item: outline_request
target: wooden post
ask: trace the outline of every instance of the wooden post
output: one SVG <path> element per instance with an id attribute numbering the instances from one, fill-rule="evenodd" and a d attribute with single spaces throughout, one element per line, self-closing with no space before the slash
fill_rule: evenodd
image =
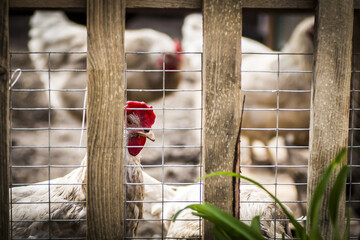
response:
<path id="1" fill-rule="evenodd" d="M 87 239 L 123 239 L 124 235 L 124 187 L 123 136 L 124 110 L 125 61 L 124 50 L 125 10 L 125 0 L 88 0 L 87 5 L 88 54 L 87 62 L 88 86 L 88 151 L 87 220 Z"/>
<path id="2" fill-rule="evenodd" d="M 350 123 L 352 128 L 360 128 L 360 111 L 354 109 L 360 109 L 360 92 L 353 92 L 351 108 L 352 107 L 353 109 L 351 113 Z M 353 38 L 352 48 L 353 53 L 360 53 L 360 11 L 356 10 L 354 15 Z M 349 153 L 349 158 L 351 157 L 352 162 L 348 161 L 353 165 L 360 165 L 360 148 L 352 148 Z M 351 137 L 349 140 L 349 145 L 356 146 L 360 146 L 360 130 L 351 130 Z M 360 185 L 356 184 L 353 184 L 350 186 L 351 190 L 351 200 L 356 200 L 360 199 Z M 353 73 L 352 80 L 352 89 L 360 91 L 360 73 Z M 353 55 L 352 70 L 360 71 L 360 55 Z M 352 168 L 351 182 L 356 183 L 360 182 L 360 177 L 358 173 L 358 167 Z M 360 206 L 356 203 L 356 207 L 349 205 L 352 209 L 352 213 L 360 214 Z"/>
<path id="3" fill-rule="evenodd" d="M 9 0 L 0 0 L 0 172 L 1 170 L 0 177 L 0 239 L 9 239 L 9 201 L 9 29 L 8 25 L 9 21 Z"/>
<path id="4" fill-rule="evenodd" d="M 203 0 L 203 31 L 204 41 L 203 64 L 203 117 L 204 121 L 203 132 L 203 152 L 204 174 L 211 173 L 217 171 L 234 171 L 235 162 L 237 137 L 240 124 L 241 100 L 240 78 L 241 58 L 242 12 L 241 1 L 235 0 L 224 1 L 218 0 Z M 211 203 L 229 213 L 234 214 L 234 195 L 233 180 L 228 177 L 214 177 L 205 180 L 204 189 L 204 201 Z M 211 225 L 207 222 L 204 223 L 203 239 L 214 239 L 211 229 Z"/>
<path id="5" fill-rule="evenodd" d="M 353 0 L 319 0 L 316 7 L 315 54 L 314 80 L 312 88 L 310 132 L 310 155 L 308 181 L 308 202 L 310 201 L 314 190 L 324 170 L 339 151 L 348 144 L 349 113 L 350 93 L 351 67 L 351 57 L 353 26 Z M 327 215 L 328 205 L 329 189 L 327 189 L 324 198 L 319 219 L 319 225 L 321 233 L 324 239 L 332 239 L 333 231 L 328 214 Z M 345 195 L 343 194 L 342 200 L 339 211 L 339 224 L 345 223 Z M 329 185 L 333 184 L 334 178 L 333 178 Z M 343 163 L 346 164 L 346 158 Z"/>

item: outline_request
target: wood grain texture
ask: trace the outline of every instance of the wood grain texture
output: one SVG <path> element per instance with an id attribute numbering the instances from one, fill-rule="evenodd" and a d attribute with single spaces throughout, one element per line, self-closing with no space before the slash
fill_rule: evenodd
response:
<path id="1" fill-rule="evenodd" d="M 310 126 L 310 142 L 309 144 L 310 154 L 308 174 L 308 202 L 309 202 L 324 170 L 339 151 L 348 144 L 349 111 L 350 95 L 352 39 L 353 31 L 353 0 L 319 0 L 316 13 L 315 55 L 314 77 L 311 102 L 312 106 Z M 324 239 L 332 239 L 333 230 L 327 213 L 328 205 L 327 203 L 330 189 L 327 189 L 322 206 L 319 221 L 319 225 L 321 233 Z M 344 193 L 340 207 L 339 221 L 341 224 L 345 223 L 345 196 Z M 333 177 L 330 186 L 335 181 Z M 344 229 L 343 225 L 340 229 Z"/>
<path id="2" fill-rule="evenodd" d="M 33 9 L 42 8 L 47 8 L 70 9 L 86 9 L 86 0 L 10 0 L 10 9 L 23 8 L 29 8 Z M 201 0 L 128 0 L 126 4 L 126 8 L 180 8 L 197 9 L 201 9 Z"/>
<path id="3" fill-rule="evenodd" d="M 242 30 L 241 1 L 235 0 L 224 1 L 218 0 L 203 0 L 203 30 L 204 42 L 203 65 L 203 117 L 204 121 L 203 132 L 203 154 L 204 174 L 220 171 L 233 171 L 236 152 L 237 137 L 240 124 L 241 101 L 240 97 L 241 93 L 240 84 L 241 52 L 241 38 Z M 234 199 L 233 190 L 233 182 L 231 178 L 227 177 L 214 177 L 205 180 L 204 189 L 204 201 L 211 203 L 224 210 L 229 213 L 233 214 L 233 203 Z M 205 222 L 203 239 L 214 239 L 209 222 Z"/>
<path id="4" fill-rule="evenodd" d="M 352 56 L 352 69 L 355 71 L 360 71 L 360 12 L 356 10 L 354 15 L 353 38 L 353 47 L 352 52 L 357 53 Z M 348 159 L 349 157 L 349 164 L 354 165 L 360 165 L 360 148 L 353 148 L 349 150 Z M 350 113 L 350 128 L 358 128 L 360 125 L 360 110 L 352 110 Z M 360 131 L 352 130 L 349 136 L 349 146 L 360 146 Z M 351 109 L 360 109 L 360 92 L 353 92 L 352 94 Z M 352 90 L 360 90 L 360 72 L 356 73 L 352 73 Z M 351 200 L 360 199 L 360 185 L 356 184 L 351 184 Z M 360 182 L 360 174 L 358 174 L 358 168 L 351 168 L 351 179 L 352 183 Z M 353 214 L 360 215 L 360 205 L 350 205 Z"/>
<path id="5" fill-rule="evenodd" d="M 0 0 L 0 134 L 0 184 L 0 239 L 9 239 L 9 165 L 9 94 L 9 26 L 8 28 L 9 19 L 8 0 Z"/>
<path id="6" fill-rule="evenodd" d="M 124 109 L 124 73 L 125 69 L 124 46 L 125 14 L 125 0 L 88 0 L 87 16 L 88 38 L 88 53 L 87 66 L 88 80 L 87 84 L 88 88 L 88 140 L 87 144 L 88 148 L 87 223 L 88 228 L 87 233 L 87 239 L 123 239 L 124 235 L 124 186 L 123 137 Z"/>
<path id="7" fill-rule="evenodd" d="M 15 9 L 30 8 L 32 9 L 39 8 L 78 9 L 86 10 L 86 0 L 10 0 L 10 9 Z M 282 9 L 286 8 L 293 9 L 314 9 L 315 4 L 315 0 L 243 0 L 243 8 L 260 8 L 264 9 L 269 8 L 271 9 L 275 8 Z M 128 0 L 126 6 L 128 8 L 176 8 L 201 9 L 202 5 L 202 0 Z M 354 9 L 360 9 L 360 0 L 354 0 Z"/>
<path id="8" fill-rule="evenodd" d="M 81 9 L 86 10 L 86 0 L 9 0 L 10 2 L 10 9 Z"/>
<path id="9" fill-rule="evenodd" d="M 128 0 L 127 3 L 127 8 L 180 8 L 197 9 L 201 9 L 202 5 L 202 4 L 201 0 L 146 0 L 148 1 L 140 0 Z"/>
<path id="10" fill-rule="evenodd" d="M 360 0 L 353 0 L 354 2 L 354 9 L 360 9 Z"/>
<path id="11" fill-rule="evenodd" d="M 243 8 L 264 8 L 264 9 L 268 8 L 272 9 L 273 8 L 282 9 L 286 8 L 293 9 L 314 9 L 315 4 L 315 0 L 263 0 L 243 0 Z"/>

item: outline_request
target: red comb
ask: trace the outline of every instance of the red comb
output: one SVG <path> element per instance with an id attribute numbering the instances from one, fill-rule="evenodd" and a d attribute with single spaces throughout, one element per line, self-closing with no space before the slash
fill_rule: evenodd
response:
<path id="1" fill-rule="evenodd" d="M 148 106 L 146 103 L 142 102 L 132 101 L 128 101 L 126 107 L 125 107 L 127 115 L 133 114 L 138 115 L 143 126 L 143 127 L 150 128 L 154 124 L 156 116 L 153 111 L 152 108 L 152 106 Z M 133 108 L 143 108 L 141 109 L 131 109 Z M 148 109 L 150 110 L 145 110 Z"/>
<path id="2" fill-rule="evenodd" d="M 175 38 L 174 40 L 175 48 L 175 52 L 182 52 L 183 50 L 181 45 L 181 41 L 180 43 L 179 39 Z M 182 54 L 177 54 L 176 56 L 179 62 L 180 61 L 181 63 L 182 58 Z"/>
<path id="3" fill-rule="evenodd" d="M 181 44 L 179 40 L 180 39 L 175 38 L 174 40 L 175 46 L 175 52 L 182 52 L 183 51 L 182 48 Z"/>

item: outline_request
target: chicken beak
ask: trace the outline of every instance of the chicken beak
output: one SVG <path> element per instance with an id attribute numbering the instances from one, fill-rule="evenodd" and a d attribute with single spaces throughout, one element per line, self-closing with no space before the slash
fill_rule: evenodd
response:
<path id="1" fill-rule="evenodd" d="M 149 132 L 143 132 L 141 131 L 137 132 L 138 135 L 143 136 L 154 142 L 155 141 L 155 137 L 154 133 L 150 130 L 147 131 Z"/>

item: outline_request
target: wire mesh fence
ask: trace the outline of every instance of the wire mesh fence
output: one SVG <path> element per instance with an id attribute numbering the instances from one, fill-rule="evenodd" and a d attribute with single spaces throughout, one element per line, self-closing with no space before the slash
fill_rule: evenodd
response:
<path id="1" fill-rule="evenodd" d="M 39 239 L 85 239 L 86 215 L 85 180 L 86 162 L 82 161 L 86 153 L 86 128 L 83 122 L 86 93 L 86 70 L 85 66 L 86 52 L 11 52 L 11 74 L 21 68 L 21 75 L 10 91 L 10 173 L 11 185 L 10 194 L 12 239 L 34 238 Z M 202 176 L 203 161 L 201 156 L 202 144 L 202 53 L 197 51 L 189 52 L 130 52 L 125 54 L 126 64 L 125 76 L 126 84 L 126 101 L 144 101 L 152 106 L 157 119 L 151 129 L 156 137 L 156 142 L 147 141 L 141 152 L 141 165 L 125 163 L 125 189 L 144 187 L 143 197 L 126 200 L 124 209 L 125 225 L 130 222 L 139 222 L 136 237 L 126 235 L 125 239 L 197 239 L 201 237 L 201 220 L 188 212 L 184 212 L 175 223 L 171 221 L 174 214 L 187 205 L 202 202 L 202 182 L 193 180 Z M 306 201 L 310 107 L 313 55 L 308 52 L 244 52 L 242 64 L 242 97 L 246 96 L 245 101 L 241 141 L 241 166 L 242 174 L 256 179 L 272 192 L 294 212 L 296 219 L 306 214 Z M 360 148 L 358 141 L 358 80 L 360 69 L 353 68 L 353 76 L 349 138 L 349 160 L 352 170 L 348 180 L 347 205 L 353 209 L 349 238 L 356 239 L 360 231 L 358 177 L 359 165 L 357 153 Z M 277 234 L 287 222 L 278 212 L 278 206 L 270 199 L 253 189 L 251 184 L 242 181 L 240 188 L 240 220 L 249 223 L 252 216 L 263 213 L 261 222 L 266 235 L 272 239 L 282 239 Z M 141 219 L 133 218 L 127 211 L 136 203 L 143 203 L 143 215 Z M 143 181 L 129 182 L 127 177 L 135 168 L 143 173 Z M 197 62 L 194 68 L 173 64 L 180 58 Z M 154 64 L 133 65 L 144 59 Z M 360 54 L 353 54 L 354 67 L 358 60 Z M 77 170 L 75 178 L 63 177 Z M 126 125 L 125 132 L 135 128 Z M 67 190 L 71 198 L 63 197 Z M 125 146 L 124 153 L 133 147 Z M 35 66 L 29 66 L 30 58 Z M 309 64 L 297 64 L 300 60 Z M 266 208 L 266 214 L 258 208 Z M 59 189 L 64 189 L 58 198 Z"/>
<path id="2" fill-rule="evenodd" d="M 359 156 L 358 154 L 360 145 L 358 140 L 359 136 L 359 123 L 358 116 L 360 112 L 359 111 L 359 78 L 360 68 L 359 70 L 360 53 L 354 53 L 352 56 L 352 65 L 353 63 L 352 72 L 351 91 L 349 129 L 349 140 L 348 163 L 351 167 L 351 168 L 347 183 L 347 191 L 346 193 L 347 207 L 352 209 L 351 217 L 350 236 L 351 239 L 356 239 L 360 232 L 360 210 L 359 212 L 360 206 L 359 185 L 360 184 L 359 173 Z"/>
<path id="3" fill-rule="evenodd" d="M 67 174 L 75 169 L 82 169 L 86 170 L 84 165 L 80 164 L 86 150 L 86 141 L 80 142 L 81 131 L 86 133 L 86 128 L 72 119 L 72 112 L 81 112 L 86 111 L 81 103 L 73 108 L 54 102 L 70 96 L 79 95 L 79 98 L 83 98 L 85 89 L 76 89 L 69 87 L 59 87 L 56 83 L 62 84 L 60 75 L 80 74 L 86 80 L 86 68 L 72 69 L 65 69 L 55 65 L 52 59 L 65 56 L 79 56 L 85 59 L 87 53 L 41 52 L 34 53 L 24 52 L 12 52 L 10 56 L 10 64 L 12 74 L 17 68 L 18 80 L 10 89 L 10 173 L 11 235 L 12 239 L 34 238 L 47 239 L 65 238 L 72 239 L 85 239 L 74 231 L 69 230 L 70 225 L 86 226 L 86 219 L 82 213 L 76 218 L 58 212 L 72 207 L 85 208 L 86 201 L 84 197 L 68 198 L 66 189 L 74 191 L 85 187 L 84 183 L 76 179 L 60 180 Z M 43 65 L 31 66 L 30 59 L 35 59 L 44 63 Z M 30 229 L 37 225 L 36 231 Z M 16 77 L 16 73 L 12 76 Z"/>
<path id="4" fill-rule="evenodd" d="M 202 110 L 201 101 L 201 77 L 194 83 L 181 79 L 180 83 L 174 84 L 184 74 L 201 74 L 201 68 L 191 69 L 184 67 L 172 66 L 167 58 L 184 58 L 189 55 L 201 58 L 201 53 L 197 52 L 180 53 L 172 52 L 126 52 L 126 59 L 127 67 L 125 72 L 127 89 L 127 100 L 145 101 L 151 98 L 155 99 L 147 103 L 152 105 L 156 120 L 152 128 L 157 140 L 148 143 L 141 152 L 141 162 L 144 176 L 143 183 L 125 183 L 129 186 L 138 185 L 144 185 L 144 200 L 127 200 L 125 204 L 129 205 L 139 202 L 143 202 L 144 212 L 144 218 L 139 221 L 139 230 L 144 234 L 138 234 L 136 239 L 154 239 L 158 238 L 165 239 L 175 237 L 171 236 L 172 222 L 172 217 L 174 213 L 189 204 L 201 202 L 200 192 L 201 184 L 193 181 L 201 175 L 201 114 Z M 132 69 L 131 63 L 132 59 L 144 55 L 161 63 L 159 70 L 145 69 Z M 141 73 L 141 80 L 158 78 L 160 88 L 154 85 L 144 89 L 130 88 L 134 77 L 139 78 Z M 185 192 L 193 188 L 197 189 L 199 193 L 192 196 L 181 196 L 181 192 Z M 184 222 L 195 221 L 198 225 L 200 220 L 196 218 L 181 218 L 178 220 Z M 140 167 L 136 165 L 125 165 L 125 174 L 131 174 L 129 168 Z M 138 221 L 138 219 L 130 219 L 125 213 L 125 221 Z M 197 235 L 194 239 L 201 236 L 200 229 L 196 227 Z"/>
<path id="5" fill-rule="evenodd" d="M 281 52 L 263 53 L 244 53 L 242 69 L 242 97 L 245 97 L 242 134 L 241 150 L 243 154 L 241 169 L 243 175 L 249 176 L 258 181 L 269 190 L 287 206 L 291 209 L 297 218 L 306 215 L 307 156 L 310 113 L 310 99 L 312 71 L 312 53 Z M 240 215 L 244 215 L 248 212 L 241 208 L 242 204 L 251 203 L 253 208 L 261 209 L 262 220 L 268 220 L 264 224 L 268 237 L 281 239 L 281 233 L 284 229 L 290 238 L 292 236 L 285 230 L 288 223 L 281 215 L 280 209 L 271 199 L 267 199 L 262 196 L 253 194 L 254 200 L 240 200 Z M 299 66 L 292 64 L 297 59 L 304 63 Z M 244 221 L 251 221 L 251 215 Z"/>
<path id="6" fill-rule="evenodd" d="M 86 69 L 64 69 L 62 64 L 53 64 L 51 60 L 74 58 L 85 59 L 86 52 L 12 52 L 11 57 L 11 68 L 12 73 L 21 68 L 21 74 L 18 81 L 11 89 L 10 119 L 11 145 L 11 207 L 12 239 L 20 239 L 24 237 L 34 237 L 38 239 L 79 239 L 75 232 L 57 231 L 61 229 L 66 230 L 71 224 L 82 225 L 86 223 L 86 216 L 79 219 L 72 215 L 68 216 L 62 204 L 67 204 L 69 208 L 86 203 L 86 198 L 81 201 L 56 198 L 59 193 L 55 188 L 63 188 L 63 191 L 75 191 L 77 186 L 84 188 L 86 183 L 64 178 L 65 173 L 72 175 L 79 168 L 86 170 L 86 164 L 82 162 L 86 149 L 86 128 L 82 122 L 83 113 L 86 109 L 84 102 L 85 93 Z M 174 211 L 191 203 L 201 203 L 199 194 L 187 200 L 173 200 L 180 186 L 194 185 L 200 193 L 200 183 L 193 182 L 195 178 L 201 176 L 201 83 L 184 83 L 178 88 L 166 89 L 168 78 L 173 81 L 172 74 L 193 73 L 201 73 L 201 69 L 193 70 L 175 69 L 165 69 L 166 56 L 176 53 L 145 52 L 139 53 L 132 52 L 125 55 L 155 55 L 162 59 L 164 69 L 159 70 L 143 69 L 126 69 L 126 80 L 136 77 L 151 78 L 156 74 L 161 83 L 161 89 L 127 89 L 127 98 L 140 101 L 154 97 L 152 104 L 157 120 L 153 130 L 157 139 L 155 143 L 144 146 L 141 170 L 146 174 L 144 182 L 134 183 L 128 182 L 125 186 L 141 185 L 145 187 L 145 199 L 129 200 L 125 204 L 130 204 L 140 202 L 144 204 L 144 219 L 125 218 L 125 222 L 139 221 L 139 233 L 136 238 L 142 239 L 155 238 L 165 238 Z M 21 55 L 27 55 L 31 58 L 40 60 L 30 55 L 39 55 L 47 58 L 45 65 L 35 67 L 23 66 L 16 58 Z M 25 217 L 16 213 L 26 208 L 34 213 Z M 33 224 L 39 225 L 37 232 L 31 233 L 24 229 L 31 229 Z M 57 209 L 64 211 L 64 215 L 58 214 L 62 219 L 53 218 Z M 132 168 L 138 168 L 138 165 L 125 165 L 125 172 Z M 33 115 L 40 115 L 42 120 L 32 119 Z M 196 219 L 179 219 L 179 221 L 200 221 Z M 30 114 L 28 121 L 22 116 Z M 186 53 L 200 56 L 202 53 Z M 33 196 L 34 192 L 43 196 Z M 58 177 L 62 180 L 51 180 Z M 188 99 L 182 103 L 180 99 Z M 23 143 L 20 139 L 28 141 Z M 69 225 L 59 226 L 64 223 Z M 158 97 L 157 92 L 162 93 Z M 75 78 L 78 82 L 73 82 Z"/>

